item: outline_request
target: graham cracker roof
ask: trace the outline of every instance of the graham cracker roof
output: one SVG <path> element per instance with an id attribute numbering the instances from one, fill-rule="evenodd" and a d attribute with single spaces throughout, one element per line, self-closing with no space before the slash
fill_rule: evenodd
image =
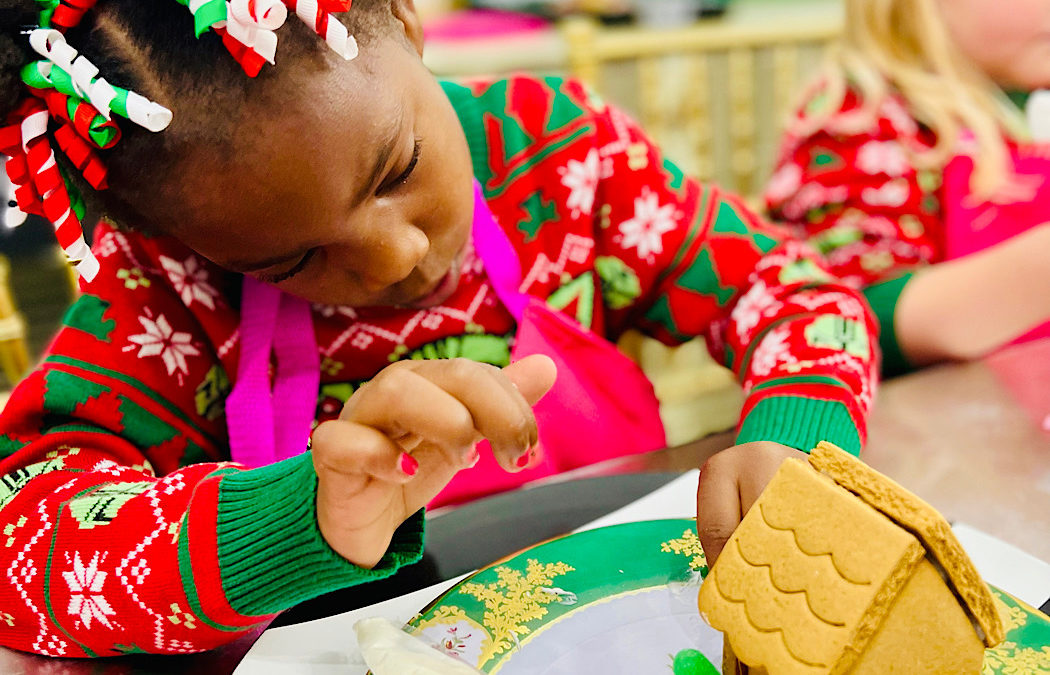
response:
<path id="1" fill-rule="evenodd" d="M 841 498 L 849 493 L 799 460 L 787 460 L 736 530 L 700 590 L 700 609 L 711 626 L 726 633 L 733 650 L 743 663 L 763 665 L 769 672 L 808 675 L 838 672 L 853 662 L 874 633 L 890 603 L 875 601 L 894 596 L 926 553 L 916 538 L 859 500 Z"/>
<path id="2" fill-rule="evenodd" d="M 734 653 L 745 663 L 764 666 L 769 672 L 805 675 L 845 672 L 863 651 L 917 565 L 930 555 L 939 563 L 986 644 L 995 645 L 1002 639 L 1002 629 L 989 591 L 962 550 L 943 517 L 917 497 L 833 445 L 821 444 L 810 456 L 811 467 L 799 460 L 786 461 L 733 534 L 700 591 L 700 611 L 712 626 L 725 633 Z"/>
<path id="3" fill-rule="evenodd" d="M 982 641 L 989 647 L 999 644 L 1006 636 L 988 586 L 982 580 L 953 533 L 949 524 L 938 511 L 908 490 L 832 444 L 822 442 L 811 452 L 809 464 L 919 538 L 947 576 L 955 592 L 964 603 L 964 608 L 980 629 Z"/>

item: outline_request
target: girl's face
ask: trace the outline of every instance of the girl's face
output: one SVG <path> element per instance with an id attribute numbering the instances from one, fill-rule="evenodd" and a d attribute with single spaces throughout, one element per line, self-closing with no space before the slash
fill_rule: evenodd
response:
<path id="1" fill-rule="evenodd" d="M 437 82 L 402 40 L 393 35 L 372 40 L 355 61 L 321 67 L 289 63 L 262 99 L 251 103 L 235 134 L 232 149 L 194 148 L 176 184 L 177 204 L 166 204 L 161 225 L 191 248 L 222 267 L 253 276 L 313 302 L 354 306 L 427 306 L 438 304 L 454 291 L 474 212 L 470 153 L 455 113 Z M 413 13 L 401 18 L 409 38 L 421 51 L 421 39 Z M 411 4 L 394 1 L 398 11 Z"/>
<path id="2" fill-rule="evenodd" d="M 946 22 L 951 37 L 964 54 L 992 79 L 1005 89 L 1029 91 L 1050 86 L 1050 0 L 938 0 L 940 10 Z"/>

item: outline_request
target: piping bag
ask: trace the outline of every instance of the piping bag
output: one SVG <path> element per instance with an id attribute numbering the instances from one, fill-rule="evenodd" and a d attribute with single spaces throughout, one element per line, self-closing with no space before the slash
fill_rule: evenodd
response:
<path id="1" fill-rule="evenodd" d="M 481 675 L 478 671 L 457 659 L 436 649 L 419 638 L 406 633 L 398 626 L 385 618 L 369 618 L 357 622 L 354 626 L 360 652 L 373 675 Z"/>

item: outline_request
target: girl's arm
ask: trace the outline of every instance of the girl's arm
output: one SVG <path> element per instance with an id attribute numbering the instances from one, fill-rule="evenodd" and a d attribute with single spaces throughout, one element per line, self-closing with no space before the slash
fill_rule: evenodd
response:
<path id="1" fill-rule="evenodd" d="M 732 369 L 744 386 L 746 398 L 735 445 L 712 458 L 702 469 L 698 493 L 698 532 L 712 560 L 782 461 L 827 440 L 858 454 L 866 438 L 866 418 L 876 386 L 878 357 L 876 324 L 857 291 L 832 277 L 814 252 L 783 229 L 766 224 L 737 199 L 683 176 L 627 117 L 611 107 L 597 111 L 599 155 L 606 156 L 596 194 L 598 245 L 597 266 L 612 333 L 635 326 L 671 344 L 704 335 L 715 358 Z"/>
<path id="2" fill-rule="evenodd" d="M 40 367 L 17 387 L 0 420 L 0 529 L 0 566 L 4 571 L 0 645 L 56 656 L 99 656 L 133 652 L 183 653 L 208 649 L 227 642 L 293 604 L 330 590 L 381 577 L 420 557 L 422 542 L 422 517 L 408 519 L 373 570 L 352 565 L 331 548 L 319 529 L 314 509 L 319 482 L 309 452 L 269 467 L 251 470 L 228 463 L 222 409 L 229 384 L 215 349 L 199 323 L 229 311 L 216 269 L 198 259 L 178 256 L 154 263 L 140 239 L 100 227 L 96 247 L 103 269 L 66 316 L 65 323 Z"/>
<path id="3" fill-rule="evenodd" d="M 762 221 L 737 198 L 684 176 L 629 119 L 613 107 L 596 110 L 598 147 L 619 145 L 632 151 L 609 154 L 595 193 L 594 211 L 597 215 L 597 270 L 609 315 L 608 330 L 612 335 L 636 327 L 671 345 L 704 335 L 715 358 L 735 372 L 747 392 L 737 443 L 774 442 L 806 452 L 824 439 L 857 454 L 865 441 L 867 412 L 875 389 L 878 357 L 876 325 L 857 291 L 831 277 L 816 254 L 785 230 Z"/>
<path id="4" fill-rule="evenodd" d="M 1004 344 L 1050 318 L 1046 292 L 1050 279 L 1044 269 L 1045 253 L 1050 253 L 1050 236 L 1045 225 L 983 253 L 948 263 L 943 262 L 945 237 L 940 210 L 939 173 L 914 167 L 904 147 L 927 147 L 934 139 L 914 122 L 896 100 L 886 100 L 873 122 L 858 124 L 859 101 L 851 94 L 840 112 L 821 129 L 804 135 L 789 135 L 765 197 L 773 217 L 790 225 L 824 255 L 831 272 L 862 289 L 881 325 L 880 344 L 884 355 L 883 372 L 890 374 L 939 361 L 974 359 Z"/>
<path id="5" fill-rule="evenodd" d="M 896 373 L 913 366 L 896 341 L 893 326 L 898 297 L 914 268 L 943 260 L 944 235 L 941 214 L 941 172 L 915 167 L 911 152 L 929 147 L 935 139 L 911 118 L 901 103 L 893 98 L 884 101 L 874 118 L 861 109 L 861 101 L 850 91 L 840 110 L 818 129 L 807 128 L 801 119 L 806 113 L 804 108 L 786 138 L 775 170 L 764 197 L 772 219 L 786 224 L 821 253 L 829 270 L 854 288 L 862 288 L 882 328 L 879 339 L 883 354 L 883 373 Z"/>
<path id="6" fill-rule="evenodd" d="M 1046 264 L 1050 256 L 1050 225 L 1040 225 L 1004 243 L 965 258 L 932 266 L 914 274 L 902 287 L 893 316 L 893 327 L 900 350 L 911 364 L 921 365 L 948 360 L 968 360 L 977 358 L 1015 338 L 1050 318 L 1050 273 Z"/>

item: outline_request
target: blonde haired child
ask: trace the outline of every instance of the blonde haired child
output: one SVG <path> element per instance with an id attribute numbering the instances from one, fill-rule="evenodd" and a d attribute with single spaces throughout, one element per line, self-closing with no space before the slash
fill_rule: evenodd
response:
<path id="1" fill-rule="evenodd" d="M 774 217 L 795 226 L 821 250 L 836 274 L 863 289 L 881 321 L 886 370 L 892 371 L 940 360 L 973 358 L 1013 340 L 1047 334 L 1040 326 L 1050 315 L 1050 277 L 1041 261 L 1050 250 L 1048 191 L 1042 188 L 1049 174 L 1045 148 L 1030 139 L 1024 114 L 1006 92 L 1028 92 L 1050 84 L 1050 1 L 1022 0 L 1005 5 L 991 0 L 846 0 L 846 31 L 830 63 L 791 124 L 765 199 Z M 914 268 L 932 264 L 932 268 L 913 274 Z"/>

